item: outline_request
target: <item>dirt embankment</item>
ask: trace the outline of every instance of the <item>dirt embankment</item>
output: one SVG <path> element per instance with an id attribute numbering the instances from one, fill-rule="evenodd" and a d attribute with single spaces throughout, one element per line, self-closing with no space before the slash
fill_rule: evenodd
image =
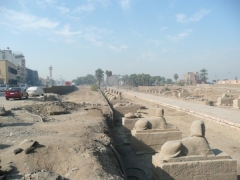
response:
<path id="1" fill-rule="evenodd" d="M 0 116 L 0 156 L 2 169 L 0 173 L 4 174 L 9 179 L 71 179 L 75 180 L 84 179 L 124 179 L 116 158 L 113 151 L 110 146 L 111 141 L 107 124 L 106 119 L 102 112 L 107 112 L 107 105 L 100 93 L 91 91 L 89 87 L 80 87 L 79 90 L 61 97 L 62 101 L 44 102 L 28 101 L 12 109 L 10 114 L 6 116 Z"/>

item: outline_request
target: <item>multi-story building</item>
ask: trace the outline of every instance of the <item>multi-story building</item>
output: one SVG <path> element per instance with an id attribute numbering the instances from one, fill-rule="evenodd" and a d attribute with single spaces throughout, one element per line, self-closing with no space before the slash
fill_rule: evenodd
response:
<path id="1" fill-rule="evenodd" d="M 38 86 L 40 82 L 39 83 L 38 71 L 29 69 L 30 68 L 26 68 L 27 73 L 27 77 L 26 80 L 27 84 L 34 86 Z"/>
<path id="2" fill-rule="evenodd" d="M 186 75 L 185 73 L 183 79 L 186 84 L 191 85 L 195 85 L 201 83 L 201 80 L 199 72 L 188 72 Z"/>
<path id="3" fill-rule="evenodd" d="M 12 63 L 7 60 L 0 60 L 0 84 L 6 84 L 13 85 L 17 85 L 17 77 L 16 79 L 17 73 L 17 69 L 16 65 Z"/>
<path id="4" fill-rule="evenodd" d="M 20 52 L 14 52 L 8 48 L 7 50 L 0 50 L 0 59 L 4 60 L 8 60 L 9 61 L 17 66 L 17 79 L 18 83 L 27 83 L 26 81 L 27 75 L 25 59 L 24 55 Z"/>
<path id="5" fill-rule="evenodd" d="M 110 86 L 115 86 L 119 85 L 118 75 L 111 75 L 113 76 L 109 76 L 107 79 L 107 85 Z"/>

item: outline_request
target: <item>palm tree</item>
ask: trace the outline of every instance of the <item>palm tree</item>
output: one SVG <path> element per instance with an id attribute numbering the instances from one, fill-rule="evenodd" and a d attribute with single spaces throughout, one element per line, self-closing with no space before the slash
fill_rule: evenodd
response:
<path id="1" fill-rule="evenodd" d="M 203 82 L 206 83 L 207 78 L 208 80 L 207 76 L 208 74 L 206 69 L 205 68 L 201 70 L 200 71 L 200 77 Z"/>
<path id="2" fill-rule="evenodd" d="M 177 85 L 177 79 L 179 78 L 178 74 L 174 74 L 174 78 Z"/>
<path id="3" fill-rule="evenodd" d="M 95 72 L 95 76 L 98 82 L 98 86 L 100 89 L 100 84 L 103 79 L 104 75 L 104 71 L 103 70 L 99 68 L 99 70 L 98 68 Z"/>
<path id="4" fill-rule="evenodd" d="M 108 79 L 111 75 L 112 77 L 112 71 L 110 71 L 106 70 L 105 73 L 107 77 L 106 78 L 106 82 L 108 86 Z"/>

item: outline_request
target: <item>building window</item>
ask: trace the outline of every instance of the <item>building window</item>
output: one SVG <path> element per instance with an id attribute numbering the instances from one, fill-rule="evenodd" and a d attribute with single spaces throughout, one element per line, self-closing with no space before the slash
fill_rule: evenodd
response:
<path id="1" fill-rule="evenodd" d="M 16 75 L 17 74 L 17 70 L 13 68 L 9 67 L 8 68 L 8 72 Z"/>

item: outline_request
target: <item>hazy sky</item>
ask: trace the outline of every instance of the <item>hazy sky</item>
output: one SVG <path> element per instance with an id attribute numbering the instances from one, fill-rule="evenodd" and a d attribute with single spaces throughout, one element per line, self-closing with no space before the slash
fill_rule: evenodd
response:
<path id="1" fill-rule="evenodd" d="M 110 70 L 115 74 L 147 73 L 151 75 L 158 75 L 173 79 L 173 75 L 177 73 L 181 79 L 184 73 L 188 72 L 199 71 L 205 67 L 208 71 L 210 79 L 235 78 L 236 75 L 240 80 L 240 0 L 234 0 L 0 0 L 0 49 L 5 49 L 9 46 L 12 51 L 21 51 L 25 56 L 27 68 L 38 70 L 40 77 L 46 78 L 49 74 L 48 66 L 53 65 L 53 78 L 58 79 L 62 76 L 65 80 L 71 80 L 89 74 L 94 74 L 96 69 Z"/>

